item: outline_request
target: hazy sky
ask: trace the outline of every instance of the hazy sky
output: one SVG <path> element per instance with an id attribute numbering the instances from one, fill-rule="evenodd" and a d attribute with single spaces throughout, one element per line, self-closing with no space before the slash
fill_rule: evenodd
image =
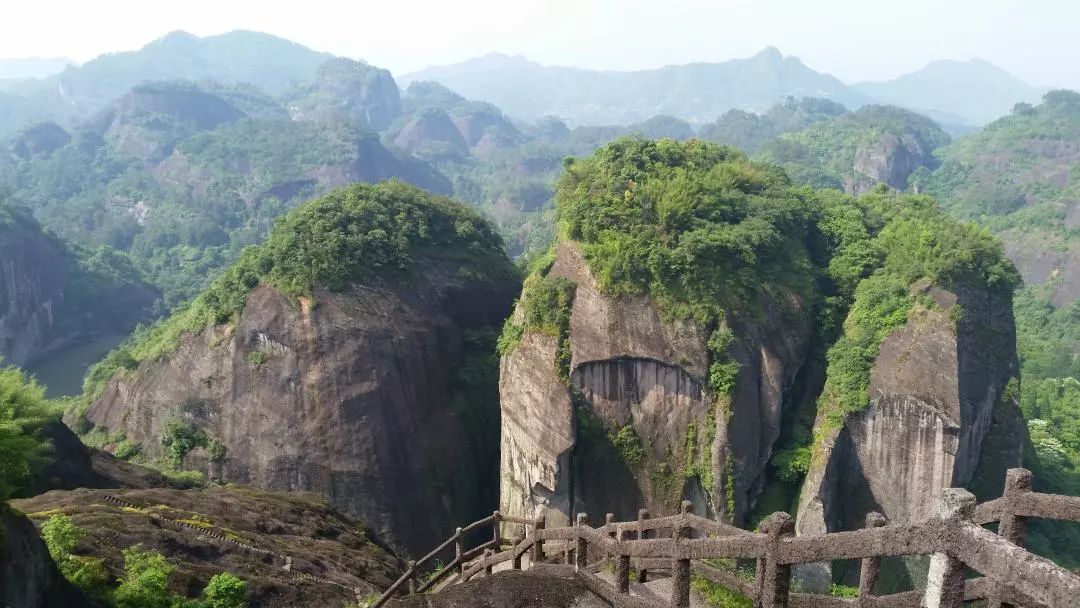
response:
<path id="1" fill-rule="evenodd" d="M 180 29 L 202 36 L 237 29 L 254 29 L 285 37 L 317 49 L 364 60 L 401 74 L 431 64 L 450 63 L 492 51 L 524 55 L 541 63 L 600 68 L 629 69 L 748 56 L 770 44 L 848 82 L 895 77 L 937 59 L 983 57 L 1034 84 L 1080 87 L 1080 0 L 677 0 L 378 0 L 190 0 L 179 2 L 155 2 L 144 0 L 2 0 L 0 7 L 0 57 L 67 56 L 82 62 L 103 52 L 134 49 L 170 31 Z"/>

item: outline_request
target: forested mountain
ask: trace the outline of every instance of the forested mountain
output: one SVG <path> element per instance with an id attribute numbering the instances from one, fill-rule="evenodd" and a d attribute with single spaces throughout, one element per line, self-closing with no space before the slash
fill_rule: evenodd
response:
<path id="1" fill-rule="evenodd" d="M 375 135 L 351 120 L 295 121 L 285 118 L 251 118 L 223 98 L 186 81 L 138 85 L 71 134 L 52 122 L 22 130 L 10 144 L 13 154 L 0 161 L 0 181 L 13 202 L 31 208 L 37 217 L 63 237 L 90 247 L 105 245 L 132 253 L 144 271 L 163 290 L 162 312 L 183 301 L 207 285 L 210 279 L 245 246 L 260 241 L 274 220 L 301 199 L 356 181 L 406 180 L 438 192 L 450 192 L 449 180 L 421 161 L 387 149 Z"/>
<path id="2" fill-rule="evenodd" d="M 950 141 L 950 137 L 928 118 L 896 107 L 874 105 L 827 120 L 819 121 L 806 129 L 782 134 L 759 148 L 757 157 L 779 164 L 796 180 L 817 187 L 833 188 L 853 194 L 863 194 L 880 182 L 899 190 L 906 190 L 910 176 L 920 170 L 932 170 L 938 164 L 933 151 Z"/>
<path id="3" fill-rule="evenodd" d="M 1005 115 L 1018 102 L 1036 103 L 1046 90 L 1031 85 L 986 61 L 976 59 L 967 61 L 936 61 L 919 70 L 888 81 L 860 83 L 854 86 L 857 90 L 878 101 L 908 108 L 925 113 L 945 126 L 983 125 Z"/>
<path id="4" fill-rule="evenodd" d="M 796 57 L 784 56 L 774 48 L 769 48 L 752 57 L 720 63 L 701 63 L 630 72 L 601 71 L 543 66 L 523 58 L 495 54 L 453 65 L 430 68 L 402 76 L 402 83 L 430 80 L 436 81 L 469 98 L 491 102 L 516 119 L 534 121 L 546 115 L 557 115 L 571 125 L 624 125 L 643 121 L 655 115 L 664 114 L 699 123 L 715 120 L 718 115 L 731 108 L 762 112 L 786 96 L 811 96 L 827 98 L 854 108 L 870 100 L 833 77 L 810 69 Z"/>
<path id="5" fill-rule="evenodd" d="M 294 84 L 311 80 L 319 66 L 331 57 L 286 40 L 258 32 L 238 31 L 202 38 L 177 30 L 138 50 L 104 55 L 79 66 L 70 66 L 60 73 L 41 79 L 0 84 L 0 135 L 7 134 L 31 121 L 52 120 L 68 125 L 91 116 L 135 86 L 149 80 L 208 80 L 229 83 L 249 83 L 273 93 L 280 93 Z"/>

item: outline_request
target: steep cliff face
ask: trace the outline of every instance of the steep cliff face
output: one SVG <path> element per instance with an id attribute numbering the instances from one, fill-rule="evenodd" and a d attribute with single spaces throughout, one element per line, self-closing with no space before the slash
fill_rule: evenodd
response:
<path id="1" fill-rule="evenodd" d="M 143 457 L 176 467 L 205 471 L 210 477 L 273 489 L 315 491 L 349 514 L 358 515 L 388 540 L 412 550 L 425 550 L 455 525 L 489 511 L 496 498 L 497 362 L 493 356 L 495 332 L 509 313 L 519 282 L 493 227 L 465 205 L 396 181 L 375 185 L 355 184 L 306 203 L 280 219 L 263 245 L 250 248 L 190 304 L 105 358 L 87 377 L 88 420 L 108 430 L 125 430 L 127 440 L 141 445 Z"/>
<path id="2" fill-rule="evenodd" d="M 933 156 L 934 143 L 925 141 L 920 134 L 909 129 L 897 133 L 883 132 L 876 139 L 864 143 L 856 149 L 852 176 L 846 184 L 846 190 L 852 195 L 860 195 L 870 190 L 880 182 L 902 191 L 907 188 L 908 177 L 921 167 L 933 167 L 936 163 Z"/>
<path id="3" fill-rule="evenodd" d="M 4 295 L 0 309 L 0 356 L 7 363 L 23 366 L 42 356 L 98 332 L 128 332 L 136 323 L 148 317 L 156 292 L 136 278 L 102 274 L 84 266 L 78 253 L 71 251 L 62 241 L 44 233 L 40 225 L 27 214 L 0 204 L 0 294 Z"/>
<path id="4" fill-rule="evenodd" d="M 0 602 L 5 606 L 25 608 L 92 608 L 98 606 L 76 588 L 66 581 L 57 568 L 31 522 L 26 518 L 10 510 L 6 504 L 0 504 Z"/>
<path id="5" fill-rule="evenodd" d="M 613 511 L 621 517 L 632 517 L 642 505 L 657 514 L 673 512 L 682 498 L 694 500 L 703 511 L 740 522 L 744 520 L 761 486 L 790 388 L 803 360 L 811 330 L 799 298 L 763 302 L 767 315 L 752 321 L 731 321 L 735 339 L 727 354 L 741 364 L 732 396 L 717 398 L 706 385 L 710 359 L 707 343 L 712 329 L 693 322 L 665 319 L 649 295 L 611 296 L 601 292 L 576 243 L 561 243 L 547 276 L 567 279 L 576 285 L 565 344 L 545 333 L 527 329 L 518 345 L 503 357 L 500 390 L 502 413 L 502 508 L 512 513 L 566 522 L 569 513 Z M 561 378 L 558 364 L 560 348 L 569 353 L 568 378 Z"/>
<path id="6" fill-rule="evenodd" d="M 340 293 L 316 291 L 313 298 L 294 303 L 269 285 L 253 289 L 235 327 L 208 327 L 201 334 L 185 336 L 179 348 L 159 361 L 145 362 L 133 374 L 116 378 L 87 414 L 90 421 L 111 429 L 125 429 L 128 439 L 139 442 L 148 458 L 165 456 L 161 440 L 177 422 L 201 429 L 224 448 L 223 456 L 201 448 L 184 455 L 183 467 L 203 470 L 213 478 L 282 490 L 310 490 L 326 496 L 335 506 L 359 516 L 386 538 L 420 551 L 466 518 L 487 509 L 485 487 L 492 485 L 492 444 L 470 426 L 473 418 L 497 415 L 491 411 L 468 411 L 484 404 L 452 402 L 457 368 L 469 354 L 463 341 L 466 333 L 496 326 L 508 311 L 515 287 L 460 280 L 454 265 L 426 259 L 424 275 L 404 284 L 355 284 Z"/>
<path id="7" fill-rule="evenodd" d="M 343 58 L 334 58 L 320 66 L 314 83 L 293 92 L 288 103 L 290 113 L 296 120 L 346 120 L 355 121 L 367 129 L 378 131 L 387 127 L 401 112 L 400 92 L 390 72 L 365 63 Z"/>
<path id="8" fill-rule="evenodd" d="M 988 290 L 958 285 L 949 291 L 937 287 L 926 289 L 935 306 L 910 314 L 907 324 L 891 333 L 883 342 L 870 375 L 868 408 L 847 416 L 841 427 L 826 430 L 822 418 L 817 422 L 825 439 L 815 447 L 814 459 L 801 495 L 796 528 L 801 535 L 860 528 L 868 511 L 880 511 L 892 522 L 913 522 L 931 517 L 944 487 L 968 486 L 987 497 L 1000 494 L 1006 468 L 1020 465 L 1025 430 L 1018 409 L 1018 366 L 1010 299 Z"/>

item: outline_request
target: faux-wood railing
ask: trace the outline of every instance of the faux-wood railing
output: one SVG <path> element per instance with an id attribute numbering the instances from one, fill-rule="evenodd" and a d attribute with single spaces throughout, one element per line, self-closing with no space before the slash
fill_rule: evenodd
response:
<path id="1" fill-rule="evenodd" d="M 691 571 L 751 598 L 761 608 L 962 608 L 964 601 L 986 599 L 990 608 L 998 608 L 1003 604 L 1068 608 L 1080 607 L 1080 577 L 1022 548 L 1026 520 L 1033 517 L 1080 522 L 1080 498 L 1031 492 L 1031 472 L 1020 468 L 1008 471 L 1004 497 L 978 505 L 966 489 L 944 489 L 937 518 L 914 524 L 888 525 L 880 514 L 871 513 L 863 530 L 794 537 L 794 520 L 786 513 L 774 513 L 763 522 L 759 532 L 750 532 L 694 515 L 687 501 L 678 515 L 652 519 L 642 510 L 637 521 L 615 522 L 610 514 L 602 527 L 590 528 L 586 514 L 578 514 L 573 527 L 545 528 L 544 521 L 506 516 L 497 512 L 463 529 L 414 564 L 370 608 L 379 608 L 407 585 L 410 593 L 426 592 L 452 573 L 457 584 L 481 574 L 490 574 L 497 563 L 510 562 L 513 569 L 521 569 L 523 556 L 529 555 L 531 567 L 559 554 L 588 588 L 616 608 L 688 608 L 690 600 Z M 790 592 L 791 570 L 795 564 L 862 559 L 858 597 L 850 598 Z M 883 556 L 932 555 L 926 589 L 884 596 L 872 595 Z M 638 582 L 645 582 L 650 570 L 670 570 L 672 595 L 666 602 L 630 595 L 631 566 L 638 570 Z M 702 561 L 720 559 L 753 560 L 756 564 L 753 582 Z M 454 560 L 418 586 L 415 581 L 425 565 L 453 544 L 456 548 Z M 492 525 L 492 538 L 465 552 L 462 546 L 466 533 Z M 527 533 L 508 543 L 500 536 L 500 523 L 521 524 Z M 595 574 L 606 565 L 614 567 L 614 586 Z M 965 581 L 965 566 L 984 575 Z M 981 526 L 1000 521 L 997 535 Z"/>

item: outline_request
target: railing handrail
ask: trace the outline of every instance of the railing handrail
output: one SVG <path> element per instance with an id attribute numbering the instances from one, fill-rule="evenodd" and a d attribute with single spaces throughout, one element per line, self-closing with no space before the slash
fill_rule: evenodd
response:
<path id="1" fill-rule="evenodd" d="M 951 572 L 961 572 L 965 563 L 986 576 L 957 584 L 963 585 L 947 600 L 990 598 L 993 603 L 1014 598 L 1056 608 L 1073 605 L 1080 592 L 1080 577 L 1022 548 L 1023 521 L 1030 517 L 1080 522 L 1080 497 L 1036 493 L 1030 490 L 1030 473 L 1021 469 L 1010 469 L 1004 496 L 975 506 L 973 497 L 962 491 L 970 502 L 964 516 L 941 516 L 918 523 L 886 525 L 883 516 L 872 514 L 865 529 L 795 537 L 790 515 L 779 513 L 769 517 L 759 532 L 746 531 L 693 514 L 688 502 L 677 515 L 648 519 L 644 509 L 636 521 L 618 522 L 609 514 L 603 526 L 590 527 L 584 514 L 578 514 L 577 524 L 547 529 L 543 521 L 496 513 L 464 527 L 413 565 L 370 607 L 378 608 L 416 576 L 424 564 L 457 542 L 456 559 L 421 585 L 420 593 L 429 589 L 459 567 L 458 584 L 483 572 L 490 574 L 496 565 L 509 561 L 519 570 L 521 558 L 533 550 L 533 563 L 559 549 L 585 585 L 606 599 L 618 596 L 617 606 L 647 606 L 642 597 L 630 599 L 627 579 L 631 562 L 640 565 L 639 582 L 644 582 L 645 569 L 672 569 L 673 608 L 685 606 L 691 570 L 753 598 L 762 606 L 894 608 L 919 605 L 924 589 L 885 596 L 873 596 L 872 589 L 883 556 L 934 555 Z M 859 600 L 788 592 L 791 565 L 851 559 L 864 560 Z M 757 575 L 753 582 L 699 561 L 706 559 L 756 559 Z M 465 534 L 488 525 L 494 525 L 494 538 L 464 553 L 460 544 Z M 510 542 L 504 551 L 499 528 L 501 522 L 524 525 L 529 533 Z M 605 561 L 618 563 L 615 587 L 590 573 Z M 671 528 L 671 538 L 646 538 L 646 533 Z M 589 563 L 586 553 L 591 545 L 605 559 Z M 979 526 L 1001 521 L 998 535 Z M 683 600 L 677 595 L 680 587 L 685 587 Z"/>

